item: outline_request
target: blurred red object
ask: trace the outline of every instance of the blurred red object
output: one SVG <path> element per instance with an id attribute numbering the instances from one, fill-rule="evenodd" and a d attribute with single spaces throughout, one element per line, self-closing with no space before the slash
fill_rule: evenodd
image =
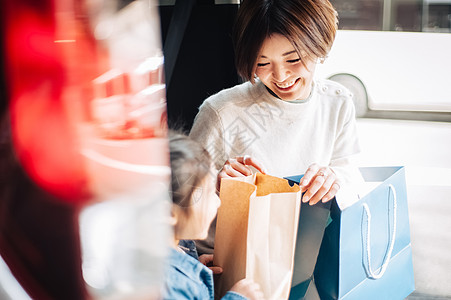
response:
<path id="1" fill-rule="evenodd" d="M 1 111 L 0 118 L 0 153 L 6 153 L 0 160 L 1 181 L 0 192 L 4 197 L 0 201 L 0 252 L 18 280 L 34 299 L 83 299 L 97 295 L 140 294 L 146 293 L 149 300 L 161 292 L 169 225 L 166 221 L 168 192 L 170 173 L 166 129 L 166 101 L 158 15 L 155 7 L 144 1 L 132 1 L 124 7 L 122 1 L 68 0 L 15 0 L 1 2 L 1 12 L 3 56 L 5 63 L 4 77 L 7 85 L 9 118 Z M 78 222 L 79 212 L 100 203 L 105 205 L 87 221 L 88 233 L 97 233 L 96 228 L 122 228 L 111 235 L 101 231 L 88 246 L 84 246 L 83 271 Z M 100 238 L 108 238 L 112 243 L 109 260 L 104 260 L 104 255 L 96 256 L 104 241 Z M 112 209 L 119 213 L 119 218 L 112 218 L 108 224 L 98 223 L 98 217 Z M 104 271 L 112 273 L 101 287 L 96 280 Z M 3 133 L 10 134 L 5 152 L 2 145 Z M 128 212 L 129 221 L 122 223 L 124 211 Z"/>
<path id="2" fill-rule="evenodd" d="M 166 137 L 166 90 L 162 80 L 163 58 L 153 57 L 155 58 L 148 58 L 130 73 L 124 72 L 118 69 L 112 69 L 93 80 L 94 97 L 90 104 L 89 110 L 94 124 L 97 129 L 95 132 L 96 136 L 109 139 L 129 139 L 152 138 Z"/>
<path id="3" fill-rule="evenodd" d="M 88 21 L 76 17 L 83 14 L 82 1 L 63 0 L 23 1 L 3 1 L 5 12 L 5 41 L 6 73 L 10 102 L 10 113 L 15 151 L 24 168 L 34 181 L 60 199 L 71 202 L 81 202 L 89 196 L 83 164 L 83 159 L 79 152 L 79 141 L 72 120 L 86 114 L 88 102 L 92 97 L 91 80 L 106 70 L 105 63 L 106 55 L 101 53 L 88 29 Z M 72 111 L 66 111 L 69 103 Z"/>

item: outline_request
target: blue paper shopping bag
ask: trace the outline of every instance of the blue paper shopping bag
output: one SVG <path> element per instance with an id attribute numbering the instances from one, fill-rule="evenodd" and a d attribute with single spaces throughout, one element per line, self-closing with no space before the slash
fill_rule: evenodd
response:
<path id="1" fill-rule="evenodd" d="M 360 300 L 403 299 L 415 290 L 414 283 L 413 270 L 405 177 L 405 171 L 403 167 L 369 167 L 360 169 L 367 184 L 374 185 L 358 201 L 345 208 L 340 203 L 339 195 L 331 208 L 332 221 L 326 229 L 315 269 L 314 277 L 316 286 L 321 299 L 356 299 Z"/>

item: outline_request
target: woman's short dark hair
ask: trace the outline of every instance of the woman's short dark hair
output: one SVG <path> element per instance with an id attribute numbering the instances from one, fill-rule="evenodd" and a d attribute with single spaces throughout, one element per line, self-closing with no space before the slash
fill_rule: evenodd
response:
<path id="1" fill-rule="evenodd" d="M 190 215 L 191 198 L 197 187 L 199 187 L 207 175 L 210 171 L 211 163 L 211 159 L 209 153 L 199 144 L 187 136 L 176 131 L 170 130 L 168 135 L 169 140 L 171 175 L 172 199 L 173 203 L 179 206 L 185 215 Z"/>
<path id="2" fill-rule="evenodd" d="M 265 39 L 273 34 L 280 34 L 289 39 L 301 59 L 306 54 L 308 58 L 313 60 L 326 57 L 334 41 L 337 28 L 337 13 L 328 0 L 243 0 L 237 16 L 233 32 L 233 38 L 235 53 L 235 60 L 238 73 L 243 79 L 253 82 L 257 57 Z"/>

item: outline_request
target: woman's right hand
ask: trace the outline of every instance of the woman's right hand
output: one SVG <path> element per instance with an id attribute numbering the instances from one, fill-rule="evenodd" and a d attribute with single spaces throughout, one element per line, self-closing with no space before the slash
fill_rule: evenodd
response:
<path id="1" fill-rule="evenodd" d="M 264 295 L 261 289 L 259 284 L 255 283 L 253 280 L 249 279 L 242 279 L 233 285 L 230 291 L 232 291 L 238 293 L 247 298 L 251 300 L 262 300 L 264 299 Z"/>
<path id="2" fill-rule="evenodd" d="M 222 178 L 238 177 L 242 177 L 252 175 L 252 171 L 250 165 L 263 174 L 267 173 L 264 167 L 259 161 L 252 157 L 248 155 L 240 156 L 234 158 L 228 159 L 224 164 L 223 168 L 219 171 L 217 181 L 217 189 L 219 192 L 220 183 Z"/>

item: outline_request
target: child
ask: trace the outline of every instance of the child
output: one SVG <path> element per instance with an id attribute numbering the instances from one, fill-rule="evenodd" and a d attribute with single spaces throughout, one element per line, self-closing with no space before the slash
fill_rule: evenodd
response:
<path id="1" fill-rule="evenodd" d="M 208 234 L 208 230 L 212 221 L 216 215 L 220 202 L 219 198 L 216 193 L 216 177 L 211 170 L 211 160 L 208 152 L 195 142 L 186 136 L 171 131 L 169 140 L 172 175 L 172 188 L 173 196 L 172 215 L 174 222 L 174 233 L 175 237 L 174 246 L 169 255 L 169 269 L 166 275 L 167 292 L 163 299 L 214 299 L 213 276 L 211 270 L 178 247 L 179 240 L 186 239 L 205 239 Z M 263 295 L 258 285 L 251 280 L 243 279 L 235 284 L 231 289 L 222 299 L 262 299 Z"/>

